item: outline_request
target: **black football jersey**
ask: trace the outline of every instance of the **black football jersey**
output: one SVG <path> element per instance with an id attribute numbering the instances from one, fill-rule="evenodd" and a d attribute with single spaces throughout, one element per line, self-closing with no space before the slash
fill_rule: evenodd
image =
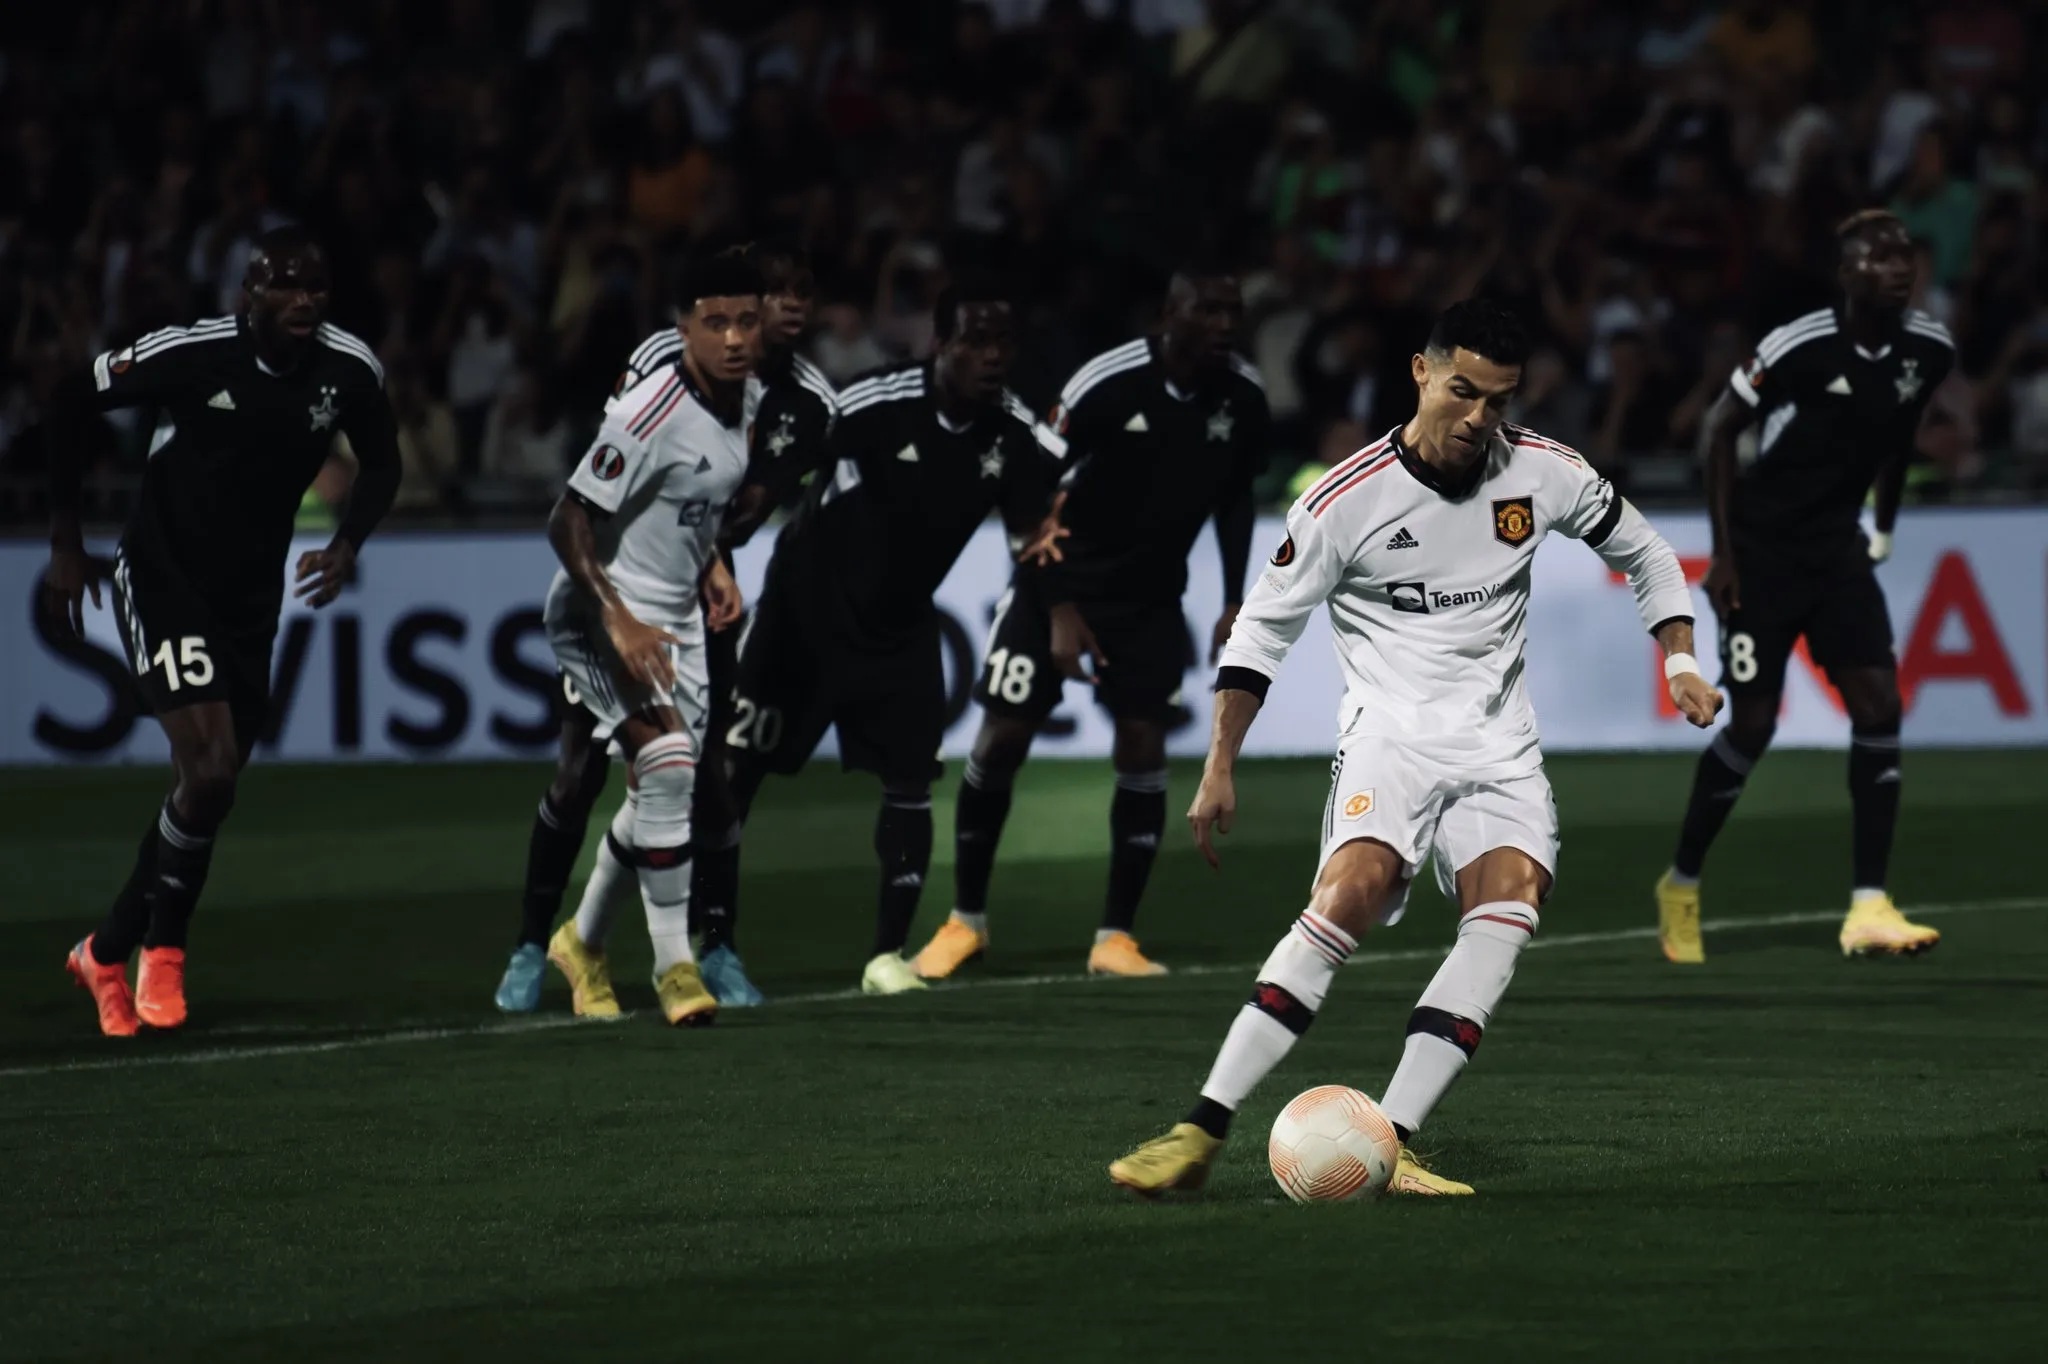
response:
<path id="1" fill-rule="evenodd" d="M 1031 411 L 1008 392 L 962 427 L 948 422 L 937 406 L 930 365 L 895 366 L 843 389 L 829 444 L 833 462 L 829 477 L 819 478 L 778 554 L 792 548 L 806 556 L 818 598 L 859 642 L 886 644 L 922 627 L 932 609 L 932 596 L 980 524 L 995 510 L 1015 537 L 1034 531 L 1048 508 L 1054 472 L 1033 438 Z"/>
<path id="2" fill-rule="evenodd" d="M 245 317 L 235 315 L 152 332 L 124 350 L 99 355 L 92 367 L 94 405 L 99 411 L 149 405 L 160 411 L 137 505 L 123 539 L 124 554 L 139 572 L 175 572 L 195 591 L 226 611 L 275 612 L 282 601 L 285 563 L 301 499 L 342 433 L 362 466 L 358 487 L 395 476 L 399 461 L 395 419 L 383 386 L 383 370 L 366 343 L 331 324 L 320 325 L 294 369 L 274 373 L 259 357 Z"/>
<path id="3" fill-rule="evenodd" d="M 1053 596 L 1081 601 L 1153 602 L 1177 600 L 1185 589 L 1189 551 L 1204 522 L 1235 500 L 1245 500 L 1268 455 L 1270 416 L 1263 384 L 1251 363 L 1234 355 L 1227 369 L 1185 393 L 1174 386 L 1161 368 L 1158 340 L 1141 338 L 1096 356 L 1073 373 L 1037 437 L 1061 470 L 1061 486 L 1068 495 L 1060 518 L 1071 533 L 1064 543 L 1064 561 L 1040 574 Z"/>
<path id="4" fill-rule="evenodd" d="M 1755 456 L 1740 471 L 1729 512 L 1738 553 L 1808 561 L 1861 552 L 1860 511 L 1881 468 L 1892 458 L 1910 452 L 1925 408 L 1955 363 L 1955 346 L 1945 326 L 1923 312 L 1908 310 L 1887 344 L 1868 352 L 1851 340 L 1836 309 L 1824 309 L 1803 316 L 1765 335 L 1754 358 L 1731 375 L 1731 392 L 1754 411 Z"/>

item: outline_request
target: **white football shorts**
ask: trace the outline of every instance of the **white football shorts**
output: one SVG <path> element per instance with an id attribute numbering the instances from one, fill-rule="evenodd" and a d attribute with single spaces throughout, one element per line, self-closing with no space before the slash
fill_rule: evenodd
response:
<path id="1" fill-rule="evenodd" d="M 1332 788 L 1325 812 L 1317 874 L 1341 846 L 1365 838 L 1388 844 L 1403 860 L 1403 884 L 1382 916 L 1383 923 L 1397 923 L 1405 909 L 1408 884 L 1433 854 L 1438 885 L 1456 902 L 1456 873 L 1493 849 L 1511 847 L 1528 854 L 1555 878 L 1559 849 L 1558 823 L 1553 793 L 1541 767 L 1492 779 L 1453 774 L 1457 766 L 1431 761 L 1426 749 L 1392 736 L 1362 733 L 1344 739 L 1334 762 Z"/>
<path id="2" fill-rule="evenodd" d="M 667 631 L 681 643 L 668 651 L 676 683 L 665 695 L 629 676 L 596 612 L 587 606 L 580 591 L 558 579 L 546 602 L 544 618 L 549 640 L 565 682 L 565 695 L 588 710 L 598 722 L 593 736 L 600 744 L 611 740 L 617 728 L 630 716 L 664 704 L 679 712 L 695 745 L 702 751 L 708 719 L 711 688 L 702 615 L 694 612 L 687 620 L 633 612 L 641 621 Z"/>

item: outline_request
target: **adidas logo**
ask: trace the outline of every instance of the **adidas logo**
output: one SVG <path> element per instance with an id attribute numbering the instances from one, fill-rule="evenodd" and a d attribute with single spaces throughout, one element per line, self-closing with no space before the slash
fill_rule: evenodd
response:
<path id="1" fill-rule="evenodd" d="M 1124 841 L 1130 847 L 1152 850 L 1156 850 L 1159 843 L 1159 836 L 1151 833 L 1142 833 L 1131 836 Z"/>
<path id="2" fill-rule="evenodd" d="M 909 444 L 902 448 L 896 455 L 897 460 L 904 462 L 918 462 L 919 456 L 914 444 Z"/>
<path id="3" fill-rule="evenodd" d="M 236 411 L 236 406 L 228 390 L 220 390 L 207 402 L 210 408 L 226 411 Z"/>
<path id="4" fill-rule="evenodd" d="M 700 456 L 700 461 L 697 467 L 696 472 L 700 474 L 708 472 L 711 468 L 711 462 L 707 456 Z"/>
<path id="5" fill-rule="evenodd" d="M 923 877 L 921 873 L 913 871 L 900 874 L 892 880 L 890 884 L 895 887 L 918 887 L 922 885 Z"/>
<path id="6" fill-rule="evenodd" d="M 1846 376 L 1838 375 L 1827 387 L 1825 391 L 1831 395 L 1848 396 L 1852 394 L 1852 388 Z"/>
<path id="7" fill-rule="evenodd" d="M 1899 767 L 1890 767 L 1880 772 L 1874 779 L 1873 784 L 1898 784 L 1901 780 L 1901 773 Z"/>
<path id="8" fill-rule="evenodd" d="M 1392 550 L 1415 548 L 1420 548 L 1419 542 L 1403 525 L 1388 542 L 1385 548 Z"/>
<path id="9" fill-rule="evenodd" d="M 1149 431 L 1149 426 L 1144 415 L 1141 411 L 1130 418 L 1123 428 L 1128 432 L 1141 433 Z"/>

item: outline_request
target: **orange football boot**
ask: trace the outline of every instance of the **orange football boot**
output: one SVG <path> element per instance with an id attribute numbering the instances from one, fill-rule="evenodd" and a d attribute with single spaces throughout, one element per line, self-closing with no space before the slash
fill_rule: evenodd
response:
<path id="1" fill-rule="evenodd" d="M 97 1006 L 100 1028 L 104 1035 L 114 1037 L 134 1036 L 139 1030 L 140 1024 L 127 980 L 125 963 L 102 965 L 94 960 L 90 952 L 92 937 L 88 935 L 75 946 L 67 957 L 67 969 L 79 985 L 91 993 Z"/>
<path id="2" fill-rule="evenodd" d="M 158 1029 L 173 1029 L 184 1025 L 188 1013 L 184 987 L 185 952 L 182 948 L 143 948 L 136 986 L 135 1010 L 143 1023 Z"/>

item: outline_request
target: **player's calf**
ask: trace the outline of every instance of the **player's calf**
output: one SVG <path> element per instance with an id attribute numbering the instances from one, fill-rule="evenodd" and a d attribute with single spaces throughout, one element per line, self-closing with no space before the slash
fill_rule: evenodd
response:
<path id="1" fill-rule="evenodd" d="M 697 761 L 696 747 L 688 734 L 680 731 L 660 734 L 642 744 L 633 758 L 638 811 L 634 822 L 634 851 L 654 956 L 654 971 L 658 980 L 680 963 L 694 963 L 688 923 L 691 811 Z"/>
<path id="2" fill-rule="evenodd" d="M 1540 922 L 1537 910 L 1531 905 L 1512 900 L 1479 904 L 1461 917 L 1456 944 L 1418 1001 L 1409 1021 L 1402 1059 L 1380 1102 L 1404 1144 L 1422 1125 L 1476 1051 L 1513 974 L 1520 953 L 1534 937 Z"/>

